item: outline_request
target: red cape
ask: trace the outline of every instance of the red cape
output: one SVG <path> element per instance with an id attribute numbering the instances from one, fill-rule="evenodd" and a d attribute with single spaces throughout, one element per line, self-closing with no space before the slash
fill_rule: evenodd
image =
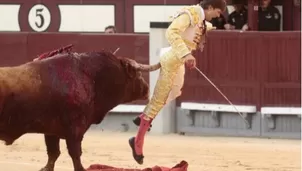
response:
<path id="1" fill-rule="evenodd" d="M 90 166 L 87 170 L 88 171 L 187 171 L 188 165 L 189 164 L 185 161 L 181 161 L 180 163 L 171 168 L 160 166 L 155 166 L 151 168 L 140 169 L 122 168 L 118 168 L 111 166 L 104 165 L 98 164 L 94 164 Z"/>

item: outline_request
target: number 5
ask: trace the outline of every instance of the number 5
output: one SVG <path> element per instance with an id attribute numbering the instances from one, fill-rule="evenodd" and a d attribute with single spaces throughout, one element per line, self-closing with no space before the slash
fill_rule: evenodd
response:
<path id="1" fill-rule="evenodd" d="M 42 14 L 43 8 L 39 8 L 41 9 L 36 9 L 36 17 L 39 17 L 41 21 L 40 25 L 39 26 L 37 22 L 35 22 L 35 24 L 38 28 L 42 28 L 44 24 L 44 18 Z"/>

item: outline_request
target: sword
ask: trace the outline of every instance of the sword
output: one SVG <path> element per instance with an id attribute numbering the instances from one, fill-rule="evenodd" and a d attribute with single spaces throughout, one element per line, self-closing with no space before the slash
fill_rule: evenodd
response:
<path id="1" fill-rule="evenodd" d="M 215 89 L 229 102 L 229 105 L 230 103 L 239 114 L 248 126 L 249 124 L 247 120 L 246 120 L 241 112 L 240 113 L 234 104 L 233 106 L 233 104 L 220 90 L 205 74 L 195 66 L 195 69 L 208 81 L 209 81 L 212 86 L 214 86 Z"/>

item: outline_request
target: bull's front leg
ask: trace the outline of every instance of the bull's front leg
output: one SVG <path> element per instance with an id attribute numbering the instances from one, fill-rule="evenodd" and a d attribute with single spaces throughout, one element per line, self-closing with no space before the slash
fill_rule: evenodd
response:
<path id="1" fill-rule="evenodd" d="M 55 163 L 58 158 L 60 155 L 60 143 L 59 145 L 60 138 L 56 136 L 44 135 L 46 147 L 47 148 L 48 160 L 48 161 L 45 167 L 40 170 L 41 171 L 54 171 L 54 169 Z"/>
<path id="2" fill-rule="evenodd" d="M 66 138 L 66 142 L 68 151 L 69 154 L 72 159 L 74 167 L 74 171 L 85 171 L 85 170 L 81 162 L 82 149 L 81 144 L 83 136 L 81 136 L 76 138 L 72 137 Z"/>

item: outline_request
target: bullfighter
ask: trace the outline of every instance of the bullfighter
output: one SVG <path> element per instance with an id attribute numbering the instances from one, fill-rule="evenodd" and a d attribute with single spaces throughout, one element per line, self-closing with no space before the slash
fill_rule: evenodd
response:
<path id="1" fill-rule="evenodd" d="M 161 67 L 159 76 L 155 88 L 154 93 L 149 102 L 146 106 L 143 113 L 138 116 L 139 124 L 139 129 L 136 136 L 129 139 L 129 144 L 132 150 L 133 157 L 138 164 L 143 164 L 143 152 L 144 138 L 147 131 L 150 127 L 151 123 L 156 116 L 165 104 L 181 95 L 181 90 L 184 80 L 184 63 L 190 68 L 194 68 L 196 65 L 195 57 L 192 55 L 192 51 L 199 49 L 202 50 L 205 42 L 205 35 L 206 31 L 214 29 L 211 23 L 207 22 L 216 17 L 219 17 L 221 13 L 225 10 L 226 6 L 225 0 L 204 0 L 199 4 L 185 7 L 172 17 L 172 22 L 168 28 L 165 36 L 171 46 L 165 49 L 166 52 L 160 57 L 160 61 Z"/>

